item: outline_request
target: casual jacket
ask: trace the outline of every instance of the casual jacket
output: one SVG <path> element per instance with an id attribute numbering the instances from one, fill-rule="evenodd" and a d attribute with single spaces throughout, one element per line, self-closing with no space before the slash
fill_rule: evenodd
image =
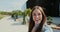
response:
<path id="1" fill-rule="evenodd" d="M 43 26 L 42 32 L 53 32 L 52 28 L 46 24 L 46 25 Z"/>

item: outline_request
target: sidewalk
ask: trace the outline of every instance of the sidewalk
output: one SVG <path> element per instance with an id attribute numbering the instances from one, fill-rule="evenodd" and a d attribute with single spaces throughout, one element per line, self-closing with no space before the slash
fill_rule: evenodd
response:
<path id="1" fill-rule="evenodd" d="M 11 25 L 15 23 L 17 24 L 19 22 L 16 22 L 9 17 L 11 16 L 7 16 L 5 17 L 4 18 L 0 20 L 0 32 L 27 32 L 28 30 L 28 26 L 26 25 Z"/>

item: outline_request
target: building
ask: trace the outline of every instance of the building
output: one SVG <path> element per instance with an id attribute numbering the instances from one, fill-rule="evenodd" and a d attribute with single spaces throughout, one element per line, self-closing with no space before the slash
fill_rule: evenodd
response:
<path id="1" fill-rule="evenodd" d="M 27 8 L 31 8 L 35 6 L 36 5 L 37 5 L 41 6 L 45 8 L 45 11 L 44 11 L 47 16 L 58 17 L 59 17 L 59 0 L 28 0 L 27 3 Z"/>

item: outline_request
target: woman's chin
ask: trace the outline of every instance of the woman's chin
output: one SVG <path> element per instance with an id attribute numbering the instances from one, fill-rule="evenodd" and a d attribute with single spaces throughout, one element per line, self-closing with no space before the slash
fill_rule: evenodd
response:
<path id="1" fill-rule="evenodd" d="M 37 22 L 34 24 L 38 25 L 40 23 Z"/>

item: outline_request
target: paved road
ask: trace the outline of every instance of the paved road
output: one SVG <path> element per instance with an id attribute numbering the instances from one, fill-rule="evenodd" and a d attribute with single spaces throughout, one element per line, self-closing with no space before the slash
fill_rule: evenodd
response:
<path id="1" fill-rule="evenodd" d="M 0 20 L 0 32 L 27 32 L 28 30 L 28 26 L 26 25 L 20 25 L 20 23 L 13 20 L 10 16 L 8 16 L 4 17 L 4 18 Z"/>

